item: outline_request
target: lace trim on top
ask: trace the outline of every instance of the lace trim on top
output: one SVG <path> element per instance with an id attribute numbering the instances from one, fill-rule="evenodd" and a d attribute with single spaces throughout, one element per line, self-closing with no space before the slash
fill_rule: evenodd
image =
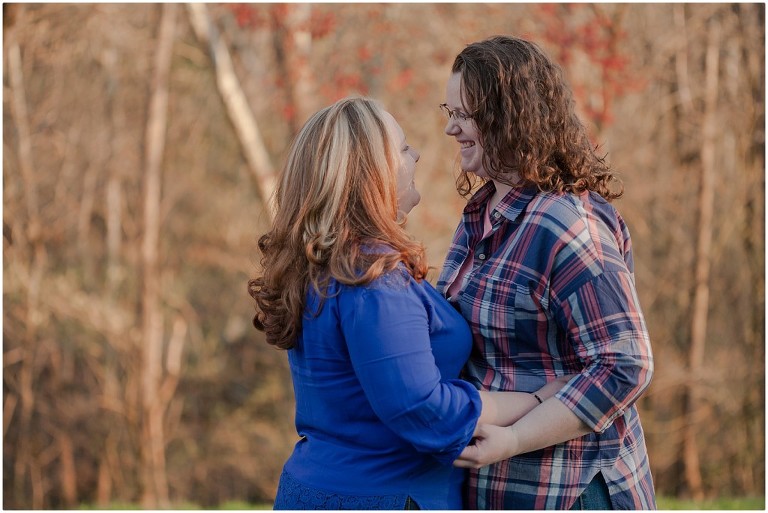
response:
<path id="1" fill-rule="evenodd" d="M 398 510 L 403 509 L 407 498 L 407 494 L 397 495 L 346 495 L 328 492 L 324 490 L 307 486 L 294 478 L 284 470 L 281 475 L 273 510 Z"/>

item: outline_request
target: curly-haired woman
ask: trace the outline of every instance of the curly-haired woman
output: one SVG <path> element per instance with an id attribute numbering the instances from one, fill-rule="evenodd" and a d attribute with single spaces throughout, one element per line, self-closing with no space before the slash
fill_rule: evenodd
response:
<path id="1" fill-rule="evenodd" d="M 458 376 L 470 352 L 471 335 L 465 319 L 424 279 L 427 269 L 422 245 L 410 239 L 403 227 L 406 214 L 421 200 L 412 180 L 419 153 L 407 143 L 402 128 L 377 102 L 362 98 L 347 98 L 313 114 L 293 142 L 277 188 L 275 220 L 270 231 L 259 239 L 264 273 L 248 282 L 257 310 L 253 323 L 266 334 L 266 342 L 287 350 L 296 400 L 296 427 L 300 438 L 282 472 L 274 507 L 282 509 L 460 509 L 463 472 L 451 465 L 473 437 L 478 420 L 507 426 L 537 404 L 530 394 L 479 392 Z M 564 384 L 553 380 L 538 391 L 541 397 L 551 397 Z"/>
<path id="2" fill-rule="evenodd" d="M 480 425 L 476 442 L 463 451 L 456 465 L 471 468 L 467 489 L 468 509 L 655 509 L 654 491 L 641 424 L 634 403 L 650 383 L 653 367 L 650 342 L 635 289 L 630 238 L 625 222 L 610 202 L 624 191 L 606 162 L 597 156 L 575 111 L 572 95 L 560 69 L 535 44 L 518 38 L 498 36 L 468 45 L 455 59 L 442 108 L 449 118 L 444 132 L 460 143 L 461 172 L 456 188 L 467 197 L 478 179 L 486 182 L 469 198 L 436 288 L 458 306 L 472 328 L 474 343 L 464 376 L 478 388 L 493 391 L 532 392 L 555 377 L 577 373 L 554 397 L 545 400 L 509 428 Z"/>

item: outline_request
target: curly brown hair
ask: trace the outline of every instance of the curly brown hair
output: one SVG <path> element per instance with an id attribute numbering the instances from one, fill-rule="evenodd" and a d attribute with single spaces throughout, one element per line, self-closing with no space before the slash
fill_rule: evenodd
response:
<path id="1" fill-rule="evenodd" d="M 318 112 L 309 119 L 293 142 L 276 191 L 276 214 L 271 230 L 259 239 L 263 274 L 248 281 L 248 289 L 256 304 L 255 327 L 265 332 L 267 342 L 283 349 L 292 349 L 301 330 L 309 286 L 313 287 L 322 299 L 326 297 L 330 278 L 347 285 L 366 284 L 403 264 L 408 273 L 419 281 L 427 274 L 424 246 L 409 237 L 403 227 L 404 220 L 398 215 L 397 192 L 397 171 L 401 163 L 399 152 L 385 122 L 385 111 L 377 102 L 364 98 L 346 98 Z"/>
<path id="2" fill-rule="evenodd" d="M 586 190 L 593 191 L 610 201 L 623 195 L 623 187 L 604 159 L 596 154 L 590 142 L 585 128 L 575 113 L 573 95 L 564 78 L 562 70 L 534 43 L 514 37 L 497 36 L 470 44 L 454 60 L 451 72 L 460 74 L 464 107 L 476 124 L 484 151 L 483 164 L 489 177 L 502 183 L 515 186 L 534 185 L 543 191 L 580 193 Z M 463 170 L 457 181 L 457 188 L 464 197 L 472 191 L 473 179 Z"/>

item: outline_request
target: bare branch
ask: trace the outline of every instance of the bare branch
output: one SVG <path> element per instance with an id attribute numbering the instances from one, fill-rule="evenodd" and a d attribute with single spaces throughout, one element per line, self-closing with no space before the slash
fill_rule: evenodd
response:
<path id="1" fill-rule="evenodd" d="M 266 206 L 270 219 L 274 217 L 273 195 L 276 188 L 276 175 L 256 121 L 235 72 L 230 54 L 225 43 L 220 37 L 208 14 L 206 4 L 187 4 L 189 16 L 193 28 L 199 40 L 208 44 L 215 70 L 218 88 L 239 139 L 251 172 L 255 180 L 260 195 Z"/>

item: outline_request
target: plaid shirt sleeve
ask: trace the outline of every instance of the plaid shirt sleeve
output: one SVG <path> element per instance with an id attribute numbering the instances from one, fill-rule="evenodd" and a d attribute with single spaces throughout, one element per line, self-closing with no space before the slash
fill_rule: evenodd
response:
<path id="1" fill-rule="evenodd" d="M 553 316 L 571 346 L 584 365 L 584 370 L 555 396 L 569 407 L 575 414 L 596 432 L 603 432 L 637 400 L 650 383 L 653 371 L 653 363 L 650 342 L 637 297 L 630 261 L 625 260 L 625 255 L 631 256 L 631 250 L 616 243 L 616 234 L 590 210 L 584 210 L 560 236 L 560 241 L 552 272 L 550 296 Z M 617 225 L 619 231 L 627 229 L 622 223 Z M 630 240 L 627 233 L 623 240 Z"/>
<path id="2" fill-rule="evenodd" d="M 634 403 L 650 383 L 653 371 L 653 362 L 650 350 L 650 342 L 639 307 L 632 277 L 628 272 L 602 272 L 588 281 L 566 297 L 556 310 L 556 318 L 578 356 L 585 363 L 585 369 L 555 396 L 564 403 L 583 421 L 595 431 L 602 432 L 606 429 Z"/>

